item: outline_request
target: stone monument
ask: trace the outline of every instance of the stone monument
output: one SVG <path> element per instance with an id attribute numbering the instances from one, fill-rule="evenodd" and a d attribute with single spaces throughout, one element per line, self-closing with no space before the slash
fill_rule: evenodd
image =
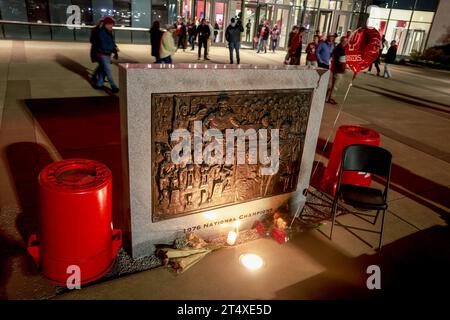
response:
<path id="1" fill-rule="evenodd" d="M 155 244 L 172 242 L 179 233 L 193 231 L 206 238 L 217 236 L 232 229 L 235 221 L 239 221 L 241 230 L 250 227 L 265 214 L 270 214 L 285 201 L 293 202 L 294 207 L 303 206 L 305 199 L 303 192 L 308 188 L 329 77 L 328 72 L 310 67 L 195 64 L 169 65 L 151 65 L 122 64 L 120 70 L 121 100 L 121 123 L 125 189 L 126 226 L 124 234 L 126 246 L 134 258 L 153 254 Z M 266 137 L 268 153 L 277 154 L 277 171 L 273 174 L 262 174 L 264 165 L 250 159 L 251 134 L 260 139 L 256 132 L 276 132 L 277 149 L 271 149 L 271 134 Z M 206 141 L 196 140 L 196 136 L 204 137 L 207 130 L 214 130 L 224 136 L 232 129 L 239 133 L 231 139 L 233 156 L 230 161 L 207 161 L 204 151 L 216 142 L 217 137 Z M 186 161 L 175 163 L 172 158 L 177 143 L 185 140 L 188 149 Z M 177 129 L 189 133 L 183 139 L 174 141 L 172 135 Z M 213 152 L 209 156 L 224 160 L 229 154 L 217 154 Z M 237 145 L 240 136 L 245 147 Z M 195 160 L 199 149 L 201 156 L 200 161 Z M 240 155 L 245 163 L 237 163 Z"/>

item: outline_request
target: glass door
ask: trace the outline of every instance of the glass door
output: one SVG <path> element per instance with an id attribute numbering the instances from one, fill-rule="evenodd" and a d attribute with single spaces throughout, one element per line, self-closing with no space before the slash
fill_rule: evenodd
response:
<path id="1" fill-rule="evenodd" d="M 259 37 L 258 32 L 259 25 L 263 23 L 267 20 L 267 6 L 268 5 L 264 4 L 262 5 L 258 5 L 256 8 L 256 16 L 255 20 L 253 37 L 252 42 L 253 44 L 253 48 L 255 48 L 257 44 L 257 38 Z"/>
<path id="2" fill-rule="evenodd" d="M 256 28 L 266 20 L 268 19 L 268 15 L 267 4 L 262 4 L 257 7 L 257 15 Z"/>
<path id="3" fill-rule="evenodd" d="M 257 28 L 257 15 L 256 17 L 257 8 L 256 6 L 252 6 L 248 5 L 245 9 L 244 23 L 244 31 L 245 35 L 243 36 L 245 40 L 245 42 L 253 42 L 253 38 L 256 32 Z"/>
<path id="4" fill-rule="evenodd" d="M 320 30 L 321 34 L 325 36 L 330 32 L 330 28 L 331 22 L 332 11 L 327 11 L 321 10 L 319 14 L 318 30 Z"/>
<path id="5" fill-rule="evenodd" d="M 211 1 L 213 0 L 205 0 L 206 5 L 205 6 L 205 17 L 214 27 L 214 21 L 212 20 L 211 11 Z"/>
<path id="6" fill-rule="evenodd" d="M 226 29 L 227 23 L 226 19 L 227 15 L 227 11 L 228 3 L 226 2 L 216 2 L 214 6 L 213 20 L 211 18 L 211 22 L 214 28 L 215 34 L 215 42 L 224 42 L 224 30 Z"/>
<path id="7" fill-rule="evenodd" d="M 289 21 L 291 9 L 290 7 L 283 7 L 279 6 L 278 8 L 277 6 L 274 16 L 272 27 L 276 24 L 278 27 L 280 31 L 280 36 L 278 42 L 278 46 L 283 48 L 285 47 L 287 43 L 287 39 L 289 32 L 289 28 L 290 24 Z"/>
<path id="8" fill-rule="evenodd" d="M 350 19 L 351 17 L 350 13 L 346 13 L 336 12 L 335 15 L 334 24 L 332 32 L 335 32 L 340 36 L 344 35 L 349 28 Z"/>
<path id="9" fill-rule="evenodd" d="M 421 52 L 422 50 L 425 38 L 425 31 L 423 30 L 409 30 L 408 35 L 406 42 L 405 52 L 404 50 L 403 54 L 406 55 L 410 55 L 413 50 L 418 51 L 416 52 Z"/>
<path id="10" fill-rule="evenodd" d="M 195 20 L 199 22 L 204 18 L 207 19 L 209 19 L 210 15 L 211 5 L 211 0 L 196 0 L 195 5 Z M 212 23 L 214 23 L 213 20 Z"/>

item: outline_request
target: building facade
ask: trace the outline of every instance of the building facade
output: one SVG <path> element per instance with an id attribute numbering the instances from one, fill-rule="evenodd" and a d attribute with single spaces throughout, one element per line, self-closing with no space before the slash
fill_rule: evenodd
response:
<path id="1" fill-rule="evenodd" d="M 224 30 L 232 17 L 241 18 L 245 30 L 241 40 L 251 45 L 256 34 L 259 23 L 266 20 L 273 26 L 277 24 L 281 31 L 279 45 L 284 48 L 287 43 L 287 37 L 293 25 L 303 25 L 306 29 L 305 42 L 310 41 L 315 30 L 319 30 L 322 34 L 337 33 L 340 37 L 344 32 L 366 25 L 378 28 L 388 41 L 395 40 L 399 43 L 399 54 L 407 57 L 413 50 L 421 51 L 428 46 L 427 43 L 437 11 L 446 6 L 439 5 L 439 0 L 0 0 L 1 37 L 9 39 L 67 40 L 86 41 L 89 35 L 89 27 L 95 24 L 101 16 L 108 15 L 113 16 L 117 22 L 116 38 L 118 42 L 148 43 L 148 31 L 152 22 L 158 20 L 164 24 L 175 23 L 178 17 L 182 17 L 185 21 L 192 20 L 198 21 L 205 18 L 215 24 L 218 32 L 216 42 L 224 43 Z M 76 24 L 78 20 L 80 27 L 68 28 L 67 23 Z M 440 0 L 448 4 L 450 0 Z"/>

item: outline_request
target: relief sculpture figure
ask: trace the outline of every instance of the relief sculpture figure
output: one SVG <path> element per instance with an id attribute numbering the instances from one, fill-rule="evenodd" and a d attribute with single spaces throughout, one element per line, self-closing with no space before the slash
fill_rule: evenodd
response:
<path id="1" fill-rule="evenodd" d="M 152 94 L 152 172 L 154 176 L 152 186 L 152 221 L 158 221 L 243 202 L 295 191 L 297 183 L 312 98 L 312 89 L 291 89 L 285 90 L 210 92 L 175 94 Z M 202 136 L 209 129 L 217 129 L 225 136 L 226 129 L 239 129 L 245 132 L 267 130 L 267 154 L 271 155 L 271 129 L 279 129 L 279 169 L 274 175 L 261 174 L 262 163 L 250 162 L 248 137 L 246 137 L 243 156 L 245 164 L 237 163 L 237 138 L 234 147 L 235 154 L 234 162 L 205 163 L 205 158 L 200 162 L 186 160 L 175 164 L 171 159 L 171 152 L 176 143 L 171 141 L 170 134 L 176 129 L 186 129 L 191 137 L 191 152 L 202 150 L 215 141 L 194 140 L 194 136 Z"/>

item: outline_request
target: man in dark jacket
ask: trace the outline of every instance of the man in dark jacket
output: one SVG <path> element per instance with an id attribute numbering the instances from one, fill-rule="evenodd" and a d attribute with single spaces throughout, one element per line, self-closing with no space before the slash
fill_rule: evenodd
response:
<path id="1" fill-rule="evenodd" d="M 334 91 L 337 91 L 340 83 L 341 83 L 346 70 L 346 57 L 345 48 L 348 43 L 348 38 L 343 36 L 340 38 L 340 42 L 334 49 L 331 56 L 331 70 L 332 72 L 331 85 L 328 89 L 327 96 L 327 102 L 331 104 L 338 104 L 332 97 Z"/>
<path id="2" fill-rule="evenodd" d="M 241 33 L 244 32 L 244 29 L 241 22 L 236 20 L 235 18 L 231 18 L 231 22 L 226 29 L 225 37 L 229 44 L 230 62 L 230 64 L 233 64 L 233 50 L 237 51 L 236 52 L 236 56 L 237 64 L 240 64 L 240 57 L 239 53 L 240 45 Z"/>
<path id="3" fill-rule="evenodd" d="M 391 40 L 391 45 L 386 54 L 385 57 L 384 62 L 385 60 L 384 69 L 384 75 L 382 75 L 386 78 L 391 78 L 390 65 L 394 63 L 396 59 L 397 51 L 397 47 L 396 42 L 394 39 L 392 42 Z"/>
<path id="4" fill-rule="evenodd" d="M 187 31 L 186 26 L 181 18 L 178 18 L 176 29 L 177 39 L 177 50 L 181 46 L 184 51 L 186 48 L 186 37 Z"/>
<path id="5" fill-rule="evenodd" d="M 116 59 L 118 58 L 117 53 L 118 53 L 118 49 L 115 43 L 113 35 L 113 26 L 115 23 L 114 19 L 110 17 L 103 17 L 103 23 L 96 32 L 92 34 L 91 42 L 93 43 L 92 45 L 93 49 L 94 47 L 96 60 L 99 64 L 96 72 L 98 76 L 95 87 L 98 89 L 102 89 L 104 84 L 104 77 L 106 76 L 113 92 L 118 92 L 119 90 L 113 79 L 110 67 L 111 63 L 111 57 L 113 54 Z"/>
<path id="6" fill-rule="evenodd" d="M 91 29 L 90 40 L 91 45 L 90 54 L 91 62 L 95 63 L 98 62 L 97 55 L 98 35 L 98 33 L 99 29 L 103 27 L 103 18 L 99 20 L 99 21 L 95 26 L 95 27 Z"/>
<path id="7" fill-rule="evenodd" d="M 190 20 L 190 22 L 187 27 L 188 37 L 188 41 L 191 46 L 191 50 L 192 52 L 195 48 L 196 29 L 196 26 L 194 20 Z"/>
<path id="8" fill-rule="evenodd" d="M 98 22 L 95 27 L 91 29 L 90 40 L 91 45 L 90 54 L 91 62 L 94 63 L 98 63 L 97 53 L 98 39 L 98 32 L 101 27 L 103 27 L 103 18 L 98 21 Z M 98 79 L 98 73 L 99 67 L 97 67 L 93 74 L 91 80 L 95 85 Z"/>
<path id="9" fill-rule="evenodd" d="M 298 32 L 295 33 L 291 40 L 291 41 L 289 49 L 289 64 L 292 65 L 300 65 L 301 55 L 303 44 L 303 34 L 305 30 L 305 28 L 303 27 L 299 27 Z"/>
<path id="10" fill-rule="evenodd" d="M 198 36 L 198 47 L 199 45 L 198 54 L 198 60 L 202 59 L 201 58 L 201 53 L 202 45 L 204 48 L 204 59 L 209 61 L 207 49 L 208 41 L 208 40 L 211 35 L 210 29 L 208 25 L 206 23 L 206 19 L 201 19 L 201 24 L 197 27 L 196 32 Z"/>
<path id="11" fill-rule="evenodd" d="M 161 44 L 162 34 L 163 36 L 163 31 L 160 30 L 160 25 L 159 21 L 154 21 L 152 26 L 150 30 L 151 50 L 151 54 L 156 58 L 155 63 L 159 63 L 160 61 L 159 53 Z"/>
<path id="12" fill-rule="evenodd" d="M 246 41 L 249 42 L 251 37 L 251 20 L 249 19 L 246 25 Z"/>

